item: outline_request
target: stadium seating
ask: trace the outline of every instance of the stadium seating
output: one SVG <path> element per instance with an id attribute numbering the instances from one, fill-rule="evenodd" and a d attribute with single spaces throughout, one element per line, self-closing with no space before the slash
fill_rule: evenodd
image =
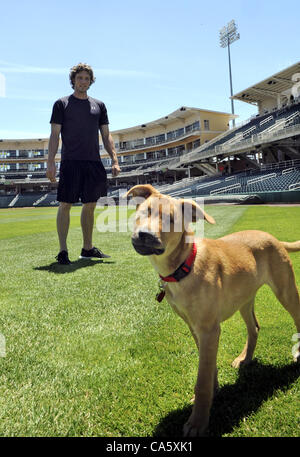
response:
<path id="1" fill-rule="evenodd" d="M 256 172 L 254 170 L 246 172 L 242 172 L 227 176 L 222 176 L 198 179 L 189 182 L 187 181 L 178 183 L 177 188 L 174 184 L 167 186 L 159 187 L 159 190 L 173 196 L 198 196 L 236 194 L 251 194 L 263 192 L 289 191 L 300 189 L 300 166 L 294 167 L 289 166 L 278 169 L 263 170 Z"/>
<path id="2" fill-rule="evenodd" d="M 271 165 L 266 169 L 258 171 L 253 170 L 241 172 L 227 176 L 203 177 L 187 178 L 172 184 L 154 185 L 161 192 L 176 197 L 194 197 L 243 194 L 249 195 L 270 192 L 291 191 L 300 189 L 300 166 L 296 161 L 296 166 L 284 166 L 275 168 Z M 0 196 L 0 208 L 15 207 L 50 206 L 56 206 L 60 203 L 56 200 L 56 192 L 52 192 L 44 193 L 27 193 L 15 195 L 4 196 Z M 109 191 L 110 196 L 118 195 L 118 189 Z M 121 190 L 125 193 L 125 188 Z"/>
<path id="3" fill-rule="evenodd" d="M 5 208 L 9 207 L 10 204 L 16 196 L 17 195 L 1 195 L 0 198 L 0 208 Z"/>
<path id="4" fill-rule="evenodd" d="M 271 113 L 267 113 L 263 115 L 254 117 L 241 126 L 230 130 L 225 134 L 221 135 L 220 139 L 210 141 L 209 143 L 198 148 L 198 153 L 204 153 L 218 146 L 226 147 L 230 148 L 231 145 L 235 145 L 256 135 L 263 133 L 271 133 L 276 131 L 279 129 L 283 129 L 300 123 L 300 102 L 298 101 L 297 103 L 284 107 Z"/>

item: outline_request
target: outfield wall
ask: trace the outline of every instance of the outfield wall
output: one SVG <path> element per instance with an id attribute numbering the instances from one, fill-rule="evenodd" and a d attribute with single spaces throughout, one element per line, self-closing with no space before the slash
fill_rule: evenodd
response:
<path id="1" fill-rule="evenodd" d="M 193 196 L 194 199 L 200 198 L 204 199 L 205 203 L 224 203 L 247 204 L 252 204 L 275 203 L 289 203 L 293 204 L 300 203 L 300 190 L 298 191 L 288 191 L 266 192 L 251 194 L 235 194 L 208 196 L 201 197 L 197 196 Z"/>
<path id="2" fill-rule="evenodd" d="M 298 191 L 288 191 L 268 192 L 259 194 L 259 195 L 266 203 L 268 202 L 281 203 L 300 203 L 300 190 L 296 190 Z"/>
<path id="3" fill-rule="evenodd" d="M 295 191 L 270 192 L 247 194 L 230 194 L 224 195 L 204 196 L 202 197 L 198 195 L 184 196 L 184 197 L 189 198 L 198 199 L 208 204 L 220 203 L 245 204 L 283 203 L 300 204 L 300 190 Z M 59 206 L 59 203 L 56 199 L 56 194 L 52 193 L 47 194 L 19 195 L 4 196 L 0 196 L 0 208 L 41 207 Z M 113 197 L 115 204 L 119 205 L 119 197 Z M 77 203 L 74 205 L 81 205 L 81 203 Z M 177 195 L 178 199 L 181 195 Z"/>

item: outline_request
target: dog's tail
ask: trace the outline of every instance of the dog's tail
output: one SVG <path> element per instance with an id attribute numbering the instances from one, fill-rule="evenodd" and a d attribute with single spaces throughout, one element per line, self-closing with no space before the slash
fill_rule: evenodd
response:
<path id="1" fill-rule="evenodd" d="M 281 243 L 285 248 L 288 252 L 295 252 L 300 251 L 300 241 L 295 241 L 297 242 L 281 242 Z"/>

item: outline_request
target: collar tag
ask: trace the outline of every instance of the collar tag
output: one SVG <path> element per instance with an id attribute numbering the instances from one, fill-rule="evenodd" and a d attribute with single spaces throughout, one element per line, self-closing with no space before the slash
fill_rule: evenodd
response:
<path id="1" fill-rule="evenodd" d="M 165 283 L 160 279 L 158 282 L 158 286 L 160 290 L 156 295 L 156 299 L 159 303 L 164 299 L 165 295 Z"/>
<path id="2" fill-rule="evenodd" d="M 160 291 L 160 292 L 156 294 L 156 299 L 159 303 L 164 299 L 165 295 L 165 291 L 163 290 Z"/>

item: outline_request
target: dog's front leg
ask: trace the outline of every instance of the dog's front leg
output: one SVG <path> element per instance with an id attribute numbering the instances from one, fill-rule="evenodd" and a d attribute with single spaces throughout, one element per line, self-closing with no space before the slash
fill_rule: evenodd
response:
<path id="1" fill-rule="evenodd" d="M 197 380 L 195 387 L 195 400 L 192 412 L 183 429 L 184 436 L 196 437 L 197 436 L 203 436 L 208 426 L 210 410 L 214 392 L 218 344 L 220 332 L 220 326 L 218 325 L 209 330 L 203 330 L 199 331 L 199 364 Z"/>

